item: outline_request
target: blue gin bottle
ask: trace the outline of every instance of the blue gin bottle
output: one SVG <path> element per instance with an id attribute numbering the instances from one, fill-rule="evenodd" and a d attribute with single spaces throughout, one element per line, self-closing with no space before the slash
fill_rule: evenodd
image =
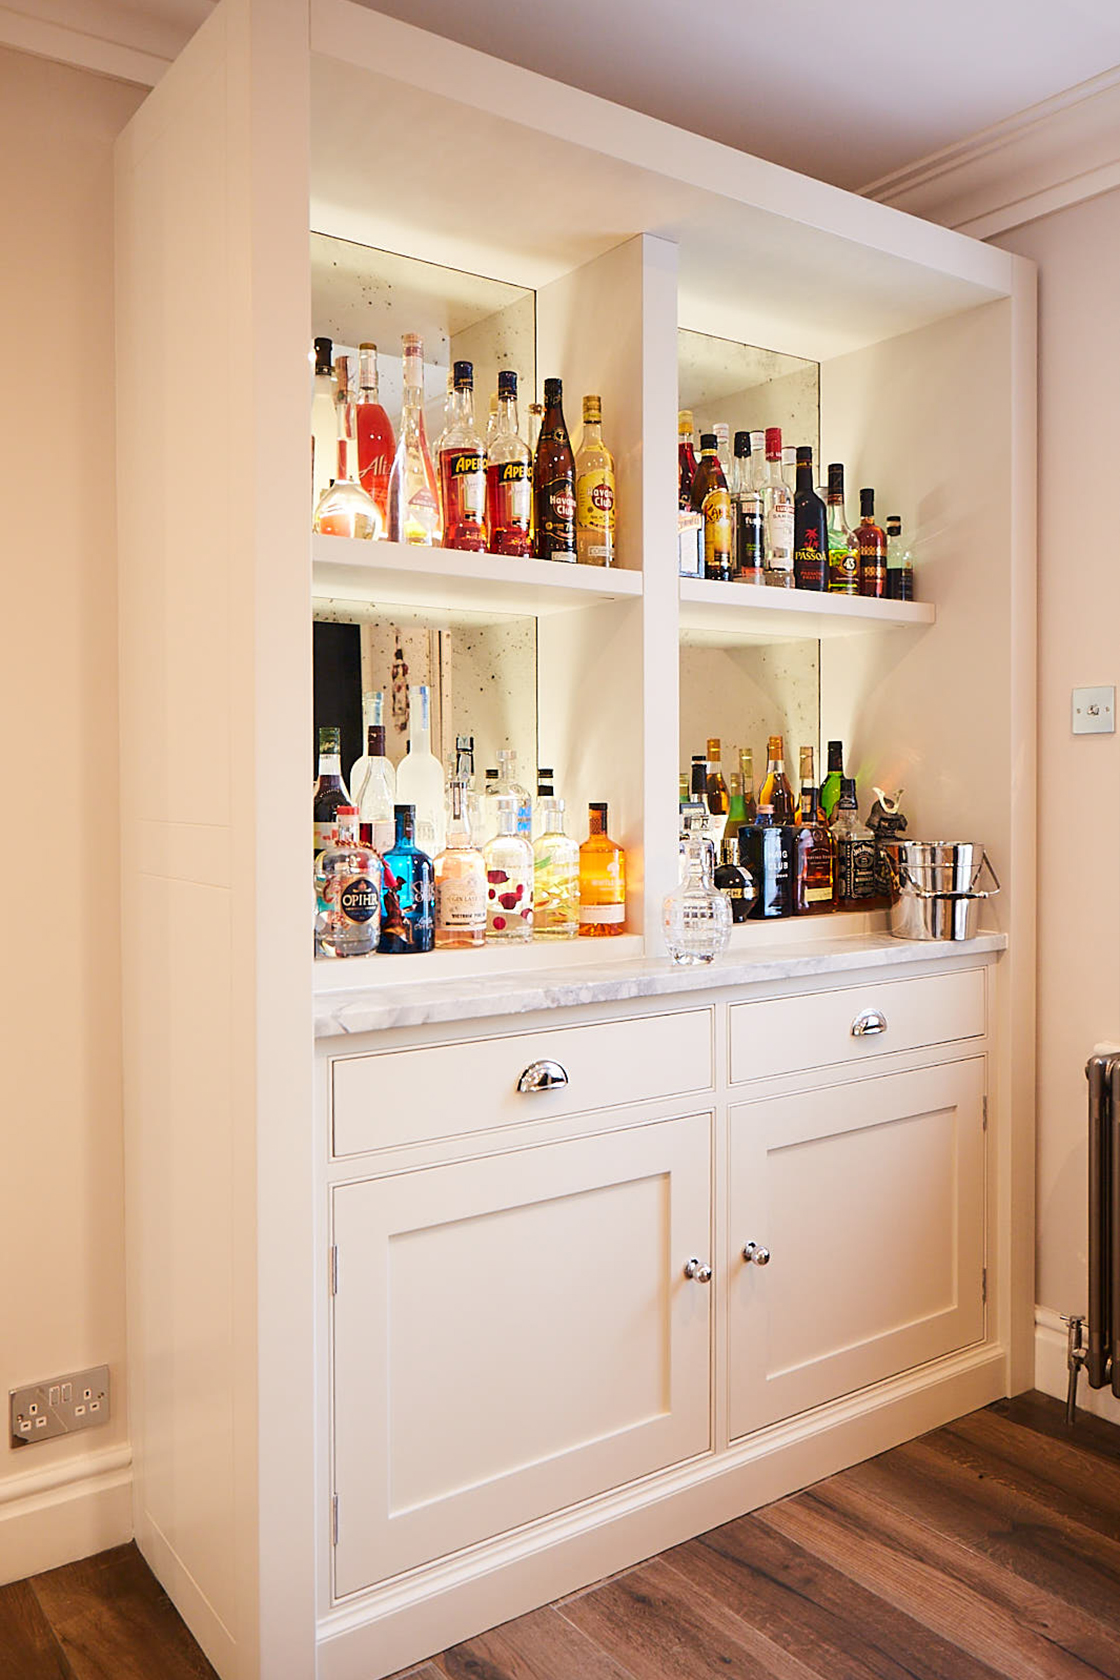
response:
<path id="1" fill-rule="evenodd" d="M 378 951 L 391 954 L 429 952 L 434 948 L 434 867 L 431 859 L 414 844 L 415 805 L 394 805 L 396 840 L 384 857 L 381 928 Z"/>

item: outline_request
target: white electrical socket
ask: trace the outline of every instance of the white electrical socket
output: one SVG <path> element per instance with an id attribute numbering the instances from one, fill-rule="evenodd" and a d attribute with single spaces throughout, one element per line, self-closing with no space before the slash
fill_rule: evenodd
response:
<path id="1" fill-rule="evenodd" d="M 110 1382 L 108 1365 L 103 1365 L 9 1391 L 11 1444 L 23 1447 L 107 1422 L 110 1415 Z"/>

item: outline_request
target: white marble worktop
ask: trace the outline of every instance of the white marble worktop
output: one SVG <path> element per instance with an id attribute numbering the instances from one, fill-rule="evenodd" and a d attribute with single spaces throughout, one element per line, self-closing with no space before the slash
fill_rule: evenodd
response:
<path id="1" fill-rule="evenodd" d="M 315 1035 L 324 1038 L 490 1017 L 504 1017 L 545 1010 L 690 992 L 743 987 L 790 979 L 901 967 L 950 959 L 962 960 L 999 952 L 1007 947 L 1006 934 L 989 933 L 961 942 L 914 942 L 877 933 L 781 947 L 747 957 L 734 950 L 707 968 L 678 967 L 666 958 L 592 962 L 561 968 L 411 979 L 402 983 L 378 983 L 321 993 L 315 997 Z"/>

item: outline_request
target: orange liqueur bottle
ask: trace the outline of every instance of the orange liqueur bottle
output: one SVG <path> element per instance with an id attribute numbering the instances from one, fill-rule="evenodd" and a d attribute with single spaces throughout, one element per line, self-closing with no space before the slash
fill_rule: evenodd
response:
<path id="1" fill-rule="evenodd" d="M 581 845 L 579 858 L 580 920 L 580 937 L 619 936 L 625 932 L 625 853 L 607 834 L 607 803 L 590 803 L 589 808 L 589 838 Z"/>

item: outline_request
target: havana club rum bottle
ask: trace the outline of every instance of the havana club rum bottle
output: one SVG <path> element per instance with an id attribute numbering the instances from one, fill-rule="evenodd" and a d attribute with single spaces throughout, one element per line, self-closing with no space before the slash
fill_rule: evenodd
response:
<path id="1" fill-rule="evenodd" d="M 482 439 L 475 426 L 473 403 L 473 364 L 464 360 L 454 362 L 451 422 L 440 440 L 439 459 L 444 547 L 476 551 L 486 549 L 486 457 Z"/>
<path id="2" fill-rule="evenodd" d="M 423 340 L 418 334 L 404 334 L 402 340 L 403 400 L 400 434 L 389 483 L 389 536 L 391 540 L 416 545 L 437 546 L 442 538 L 438 492 L 428 444 L 424 417 Z"/>
<path id="3" fill-rule="evenodd" d="M 498 375 L 497 411 L 488 452 L 486 517 L 491 552 L 512 556 L 528 556 L 531 552 L 532 460 L 529 448 L 519 434 L 517 404 L 517 373 L 511 370 L 501 370 Z"/>
<path id="4" fill-rule="evenodd" d="M 614 461 L 603 442 L 601 400 L 596 394 L 583 398 L 583 430 L 580 448 L 576 457 L 577 557 L 580 563 L 608 567 L 614 562 L 616 515 Z"/>
<path id="5" fill-rule="evenodd" d="M 545 381 L 545 405 L 534 465 L 534 498 L 536 521 L 536 551 L 540 558 L 571 563 L 577 561 L 576 526 L 575 465 L 562 407 L 562 380 L 548 377 Z"/>

